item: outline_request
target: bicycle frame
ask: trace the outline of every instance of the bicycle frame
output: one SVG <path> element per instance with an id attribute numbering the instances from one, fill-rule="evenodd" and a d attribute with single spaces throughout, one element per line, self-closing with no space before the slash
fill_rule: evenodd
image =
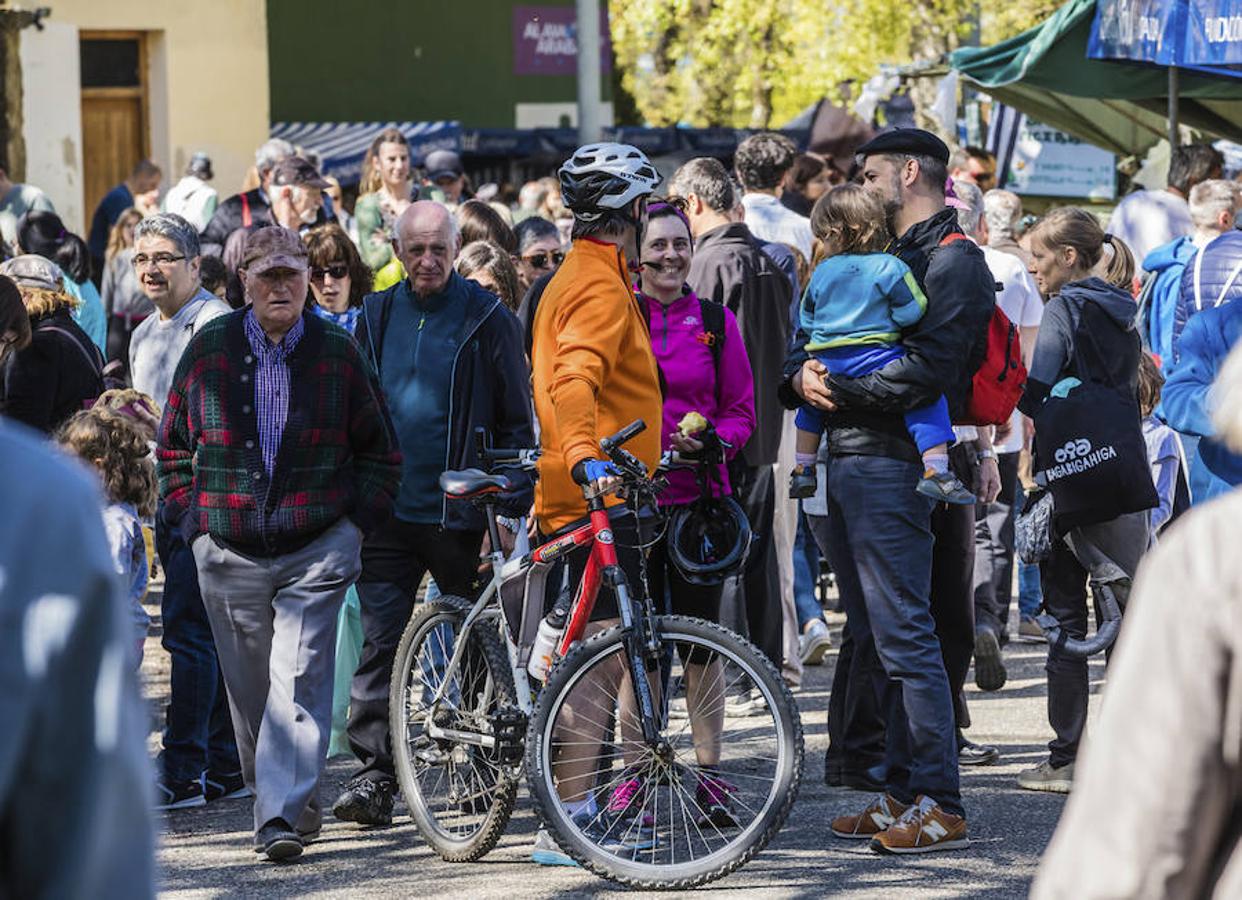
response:
<path id="1" fill-rule="evenodd" d="M 501 583 L 539 563 L 550 563 L 577 548 L 590 545 L 591 552 L 570 611 L 569 619 L 556 651 L 562 657 L 584 634 L 601 587 L 607 585 L 614 593 L 623 630 L 631 678 L 638 703 L 644 739 L 654 747 L 659 741 L 659 723 L 648 679 L 644 653 L 658 649 L 647 629 L 645 616 L 635 617 L 628 581 L 619 564 L 603 494 L 589 487 L 583 488 L 588 510 L 588 522 L 525 553 L 506 560 L 501 543 L 494 502 L 489 495 L 479 501 L 485 511 L 492 551 L 489 557 L 494 575 L 471 608 L 462 625 L 440 684 L 427 707 L 432 714 L 444 697 L 451 674 L 457 670 L 471 629 L 498 597 Z M 517 650 L 507 630 L 503 628 L 520 709 L 528 716 L 532 710 L 530 682 L 525 667 L 517 663 Z M 429 714 L 428 735 L 442 737 L 487 747 L 495 746 L 494 736 L 446 730 L 434 725 Z M 643 465 L 619 448 L 625 439 L 620 434 L 604 442 L 613 448 L 614 459 L 627 468 Z M 526 520 L 521 518 L 518 539 L 526 540 Z M 639 422 L 626 428 L 630 436 L 646 426 Z M 644 467 L 639 477 L 647 475 Z"/>
<path id="2" fill-rule="evenodd" d="M 495 550 L 490 554 L 493 576 L 467 615 L 454 642 L 454 650 L 444 670 L 444 676 L 428 706 L 431 713 L 443 699 L 450 682 L 449 676 L 458 669 L 470 631 L 495 603 L 502 582 L 540 563 L 550 563 L 579 547 L 591 546 L 591 553 L 571 607 L 568 623 L 557 649 L 558 655 L 564 655 L 584 634 L 601 587 L 606 584 L 614 591 L 623 629 L 632 636 L 636 630 L 628 582 L 619 565 L 610 522 L 601 497 L 593 497 L 589 502 L 592 507 L 587 524 L 538 546 L 528 553 L 506 560 L 503 551 Z M 646 740 L 656 741 L 658 734 L 655 705 L 646 676 L 646 667 L 642 655 L 646 637 L 642 634 L 628 655 Z M 530 683 L 525 666 L 517 663 L 517 649 L 506 629 L 502 628 L 521 711 L 529 715 L 532 710 Z M 447 730 L 434 725 L 429 715 L 428 734 L 434 738 L 444 738 L 491 748 L 495 743 L 493 736 Z M 493 503 L 485 503 L 490 530 L 496 532 Z M 498 533 L 493 533 L 493 547 L 500 547 Z"/>

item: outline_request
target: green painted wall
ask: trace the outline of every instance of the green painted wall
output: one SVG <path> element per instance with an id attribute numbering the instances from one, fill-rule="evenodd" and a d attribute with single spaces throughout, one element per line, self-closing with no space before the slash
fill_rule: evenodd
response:
<path id="1" fill-rule="evenodd" d="M 467 127 L 514 127 L 514 105 L 519 102 L 573 102 L 576 98 L 575 77 L 513 75 L 512 2 L 506 0 L 267 0 L 272 121 L 320 122 L 457 120 Z M 535 0 L 527 5 L 574 6 L 562 0 Z M 612 99 L 610 79 L 605 75 L 601 89 L 604 100 Z"/>

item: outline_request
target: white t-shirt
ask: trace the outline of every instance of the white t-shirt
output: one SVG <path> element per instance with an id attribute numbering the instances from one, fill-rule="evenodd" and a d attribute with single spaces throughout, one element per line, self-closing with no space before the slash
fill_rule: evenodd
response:
<path id="1" fill-rule="evenodd" d="M 1137 264 L 1141 267 L 1146 256 L 1153 250 L 1191 232 L 1193 227 L 1187 202 L 1166 190 L 1155 191 L 1141 190 L 1130 194 L 1123 198 L 1108 221 L 1107 231 L 1125 242 L 1133 253 Z"/>
<path id="2" fill-rule="evenodd" d="M 129 348 L 131 381 L 134 388 L 152 397 L 162 410 L 166 405 L 176 368 L 185 349 L 196 332 L 209 321 L 232 311 L 228 305 L 202 287 L 171 319 L 165 319 L 158 312 L 147 317 L 133 331 Z"/>
<path id="3" fill-rule="evenodd" d="M 1042 319 L 1044 304 L 1034 280 L 1020 259 L 1011 254 L 988 247 L 982 247 L 986 261 L 995 280 L 1003 286 L 997 297 L 997 303 L 1013 325 L 1019 328 L 1038 326 Z M 1005 440 L 994 447 L 997 453 L 1013 453 L 1022 449 L 1022 416 L 1015 408 L 1010 420 L 1011 430 Z"/>
<path id="4" fill-rule="evenodd" d="M 742 201 L 745 211 L 745 223 L 753 235 L 761 241 L 789 244 L 800 250 L 809 263 L 812 255 L 813 234 L 808 219 L 787 208 L 774 195 L 749 193 L 744 195 Z"/>

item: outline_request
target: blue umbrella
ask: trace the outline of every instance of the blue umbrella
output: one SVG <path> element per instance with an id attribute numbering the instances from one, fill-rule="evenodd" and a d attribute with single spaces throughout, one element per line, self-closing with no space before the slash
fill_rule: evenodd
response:
<path id="1" fill-rule="evenodd" d="M 1242 79 L 1242 0 L 1098 0 L 1087 51 L 1088 58 L 1135 61 L 1169 67 L 1169 126 L 1171 144 L 1178 144 L 1178 69 L 1187 69 L 1213 76 Z"/>
<path id="2" fill-rule="evenodd" d="M 1088 57 L 1102 59 L 1123 59 L 1184 68 L 1215 70 L 1234 77 L 1242 77 L 1242 68 L 1229 68 L 1242 64 L 1242 3 L 1237 0 L 1098 0 L 1088 47 Z"/>

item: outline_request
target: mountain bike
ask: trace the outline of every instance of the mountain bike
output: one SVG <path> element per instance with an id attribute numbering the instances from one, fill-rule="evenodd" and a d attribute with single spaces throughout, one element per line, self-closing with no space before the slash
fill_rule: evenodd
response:
<path id="1" fill-rule="evenodd" d="M 512 813 L 523 768 L 540 820 L 562 851 L 597 875 L 629 886 L 652 889 L 687 889 L 724 877 L 761 851 L 784 823 L 801 782 L 803 734 L 795 703 L 776 669 L 752 644 L 723 627 L 700 619 L 655 614 L 644 589 L 635 594 L 618 562 L 616 540 L 603 495 L 584 487 L 588 522 L 505 559 L 495 509 L 497 496 L 513 488 L 504 473 L 444 472 L 440 485 L 449 497 L 476 502 L 485 510 L 491 542 L 491 580 L 475 602 L 445 596 L 421 606 L 407 625 L 396 654 L 390 698 L 393 750 L 400 787 L 419 833 L 446 861 L 477 861 L 496 845 Z M 536 697 L 526 669 L 550 588 L 555 597 L 559 563 L 574 550 L 590 553 L 587 565 L 568 603 L 567 625 L 556 644 L 556 661 Z M 639 420 L 599 444 L 621 474 L 619 487 L 633 515 L 650 506 L 663 481 L 622 446 L 646 427 Z M 724 721 L 724 701 L 740 685 L 753 685 L 764 702 L 764 715 Z M 480 448 L 480 459 L 495 466 L 534 470 L 538 451 Z M 610 627 L 588 624 L 601 588 L 613 593 L 620 622 Z M 670 717 L 670 701 L 684 692 L 688 717 Z M 719 738 L 706 737 L 698 722 L 723 723 Z M 686 676 L 693 666 L 702 666 L 695 679 Z"/>

